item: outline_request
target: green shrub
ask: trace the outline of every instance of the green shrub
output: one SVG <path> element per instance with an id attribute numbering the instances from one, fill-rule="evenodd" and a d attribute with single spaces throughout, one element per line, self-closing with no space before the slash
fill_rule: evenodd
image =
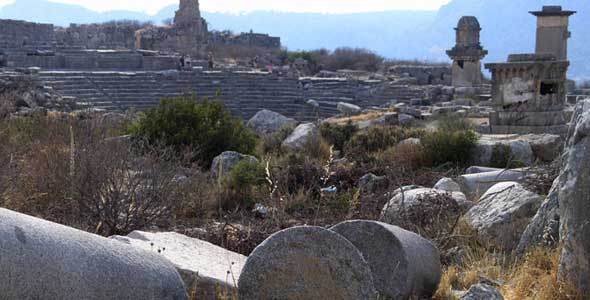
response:
<path id="1" fill-rule="evenodd" d="M 237 207 L 248 209 L 253 208 L 256 202 L 262 197 L 264 188 L 268 183 L 266 179 L 266 171 L 262 164 L 258 163 L 254 163 L 247 161 L 240 161 L 231 171 L 224 181 L 224 195 L 222 196 L 224 209 L 229 210 L 235 209 Z"/>
<path id="2" fill-rule="evenodd" d="M 144 140 L 152 145 L 171 147 L 180 155 L 188 151 L 192 157 L 192 161 L 197 163 L 204 167 L 210 166 L 213 158 L 225 151 L 234 151 L 246 154 L 255 154 L 256 136 L 246 128 L 241 120 L 232 116 L 220 101 L 198 100 L 194 95 L 176 98 L 163 100 L 158 107 L 149 110 L 142 115 L 137 123 L 131 126 L 130 131 L 135 138 Z"/>
<path id="3" fill-rule="evenodd" d="M 349 121 L 346 125 L 341 125 L 326 123 L 321 125 L 320 130 L 322 137 L 329 143 L 333 145 L 335 149 L 343 151 L 345 145 L 354 135 L 359 129 Z"/>
<path id="4" fill-rule="evenodd" d="M 456 131 L 438 130 L 427 134 L 422 138 L 422 142 L 426 150 L 427 155 L 432 163 L 436 166 L 447 164 L 461 165 L 462 166 L 469 164 L 472 160 L 473 151 L 476 145 L 478 139 L 476 134 L 472 131 L 468 130 Z"/>

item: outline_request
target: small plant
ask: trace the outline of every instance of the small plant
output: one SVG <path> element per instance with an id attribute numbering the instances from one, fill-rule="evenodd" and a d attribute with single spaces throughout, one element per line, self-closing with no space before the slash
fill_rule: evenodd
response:
<path id="1" fill-rule="evenodd" d="M 381 127 L 373 127 L 365 131 L 362 131 L 355 134 L 345 146 L 345 153 L 350 157 L 356 160 L 367 160 L 370 153 L 388 149 L 389 148 L 396 145 L 401 141 L 408 138 L 420 138 L 425 134 L 425 130 L 410 128 L 406 128 L 395 126 L 385 126 Z"/>

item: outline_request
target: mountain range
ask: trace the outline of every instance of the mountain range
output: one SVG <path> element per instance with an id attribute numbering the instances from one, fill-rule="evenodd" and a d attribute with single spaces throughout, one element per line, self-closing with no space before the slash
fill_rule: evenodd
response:
<path id="1" fill-rule="evenodd" d="M 240 14 L 203 12 L 203 16 L 208 22 L 211 30 L 230 30 L 236 32 L 254 31 L 281 37 L 284 46 L 292 50 L 307 50 L 321 48 L 332 49 L 343 46 L 368 48 L 386 57 L 394 59 L 415 59 L 437 61 L 448 61 L 445 51 L 453 46 L 455 37 L 454 28 L 461 16 L 470 15 L 478 17 L 482 28 L 481 43 L 490 53 L 484 62 L 504 61 L 509 53 L 529 53 L 534 51 L 536 19 L 527 12 L 541 9 L 542 5 L 562 5 L 565 9 L 579 11 L 571 19 L 570 59 L 572 63 L 569 76 L 576 79 L 590 78 L 590 50 L 583 37 L 590 35 L 590 5 L 584 0 L 453 0 L 436 11 L 392 11 L 368 13 L 346 14 L 298 13 L 261 11 Z M 0 18 L 15 19 L 66 26 L 72 23 L 93 23 L 124 19 L 151 21 L 158 24 L 174 16 L 177 5 L 165 7 L 154 15 L 130 11 L 118 11 L 98 12 L 76 5 L 55 3 L 45 0 L 17 0 L 0 9 Z"/>

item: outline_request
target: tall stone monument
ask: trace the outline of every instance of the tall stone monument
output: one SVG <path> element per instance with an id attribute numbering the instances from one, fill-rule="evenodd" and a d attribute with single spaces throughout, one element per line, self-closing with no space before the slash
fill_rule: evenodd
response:
<path id="1" fill-rule="evenodd" d="M 136 32 L 136 49 L 155 50 L 173 52 L 196 56 L 204 56 L 208 35 L 208 30 L 206 21 L 201 17 L 198 0 L 180 0 L 179 10 L 175 14 L 174 22 L 173 26 L 169 28 L 159 27 L 152 27 L 140 30 Z"/>
<path id="2" fill-rule="evenodd" d="M 531 14 L 537 17 L 537 26 L 536 49 L 536 54 L 552 54 L 556 60 L 567 60 L 567 43 L 572 34 L 568 31 L 569 23 L 569 17 L 576 13 L 573 11 L 564 11 L 561 6 L 544 6 L 541 11 L 532 11 Z"/>
<path id="3" fill-rule="evenodd" d="M 567 58 L 567 40 L 570 35 L 567 26 L 569 17 L 576 12 L 568 11 L 562 11 L 561 7 L 550 6 L 531 14 L 538 16 L 537 45 L 536 54 L 514 54 L 510 55 L 507 62 L 486 64 L 486 68 L 491 71 L 493 84 L 492 89 L 492 95 L 495 111 L 490 114 L 490 125 L 488 133 L 497 134 L 503 134 L 516 133 L 520 134 L 533 133 L 550 133 L 566 135 L 570 116 L 565 110 L 567 72 L 569 65 Z"/>
<path id="4" fill-rule="evenodd" d="M 456 87 L 472 87 L 482 84 L 481 60 L 489 53 L 480 45 L 480 35 L 481 27 L 476 17 L 470 16 L 465 16 L 460 19 L 456 28 L 456 44 L 452 49 L 447 51 L 448 56 L 453 60 L 452 73 L 452 84 Z"/>

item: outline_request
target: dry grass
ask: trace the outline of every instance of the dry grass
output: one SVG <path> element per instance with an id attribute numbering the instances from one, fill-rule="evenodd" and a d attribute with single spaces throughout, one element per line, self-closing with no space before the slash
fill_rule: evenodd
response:
<path id="1" fill-rule="evenodd" d="M 559 260 L 560 250 L 543 248 L 536 249 L 527 254 L 525 258 L 520 260 L 505 254 L 488 252 L 483 248 L 471 248 L 464 267 L 450 266 L 444 271 L 439 288 L 435 295 L 434 300 L 457 300 L 457 295 L 452 290 L 465 290 L 480 281 L 481 276 L 498 282 L 502 284 L 499 288 L 506 300 L 583 300 L 582 296 L 569 285 L 559 281 L 557 275 Z"/>
<path id="2" fill-rule="evenodd" d="M 378 112 L 374 111 L 376 112 L 369 112 L 354 116 L 337 118 L 332 118 L 327 120 L 329 123 L 339 125 L 345 125 L 349 122 L 355 123 L 364 121 L 373 120 L 378 118 L 384 115 L 384 112 Z"/>

